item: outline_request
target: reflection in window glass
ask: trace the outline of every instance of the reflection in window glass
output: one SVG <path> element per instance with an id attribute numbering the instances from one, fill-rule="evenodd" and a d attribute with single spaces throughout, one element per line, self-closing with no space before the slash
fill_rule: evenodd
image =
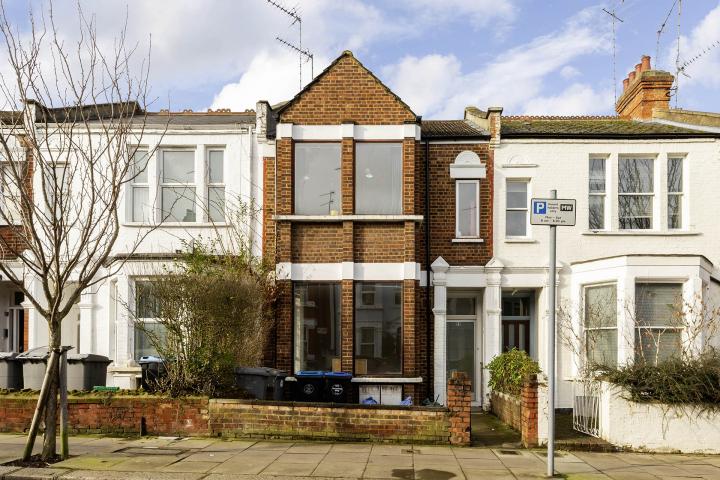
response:
<path id="1" fill-rule="evenodd" d="M 667 179 L 668 189 L 668 229 L 678 229 L 682 228 L 682 208 L 683 186 L 683 158 L 668 158 L 668 165 Z"/>
<path id="2" fill-rule="evenodd" d="M 651 229 L 653 225 L 653 217 L 654 163 L 653 159 L 641 158 L 620 158 L 618 177 L 619 184 L 618 203 L 620 229 Z"/>
<path id="3" fill-rule="evenodd" d="M 329 371 L 337 369 L 340 365 L 341 329 L 341 288 L 339 284 L 327 283 L 294 283 L 295 361 L 295 370 L 320 370 Z"/>
<path id="4" fill-rule="evenodd" d="M 156 319 L 160 316 L 160 305 L 153 293 L 153 283 L 150 281 L 135 281 L 135 311 L 136 321 L 143 323 L 140 325 L 136 325 L 134 329 L 134 357 L 136 360 L 143 356 L 151 355 L 156 356 L 158 355 L 151 338 L 155 337 L 157 341 L 163 342 L 166 335 L 165 327 L 161 323 L 157 323 Z"/>
<path id="5" fill-rule="evenodd" d="M 340 180 L 341 174 L 341 145 L 337 143 L 295 143 L 294 148 L 294 213 L 300 215 L 331 215 L 340 213 L 342 200 Z"/>
<path id="6" fill-rule="evenodd" d="M 402 298 L 402 285 L 393 283 L 355 282 L 355 300 L 362 298 L 370 300 L 369 290 L 373 290 L 372 303 L 356 300 L 355 311 L 355 348 L 356 364 L 361 363 L 366 364 L 366 373 L 370 375 L 377 374 L 400 374 L 402 369 L 402 302 L 395 302 L 398 295 Z"/>
<path id="7" fill-rule="evenodd" d="M 163 221 L 176 222 L 196 222 L 195 156 L 195 151 L 178 151 L 168 150 L 162 152 L 162 185 L 161 190 L 162 194 L 161 205 L 163 213 Z"/>
<path id="8" fill-rule="evenodd" d="M 618 346 L 617 331 L 617 296 L 615 284 L 589 287 L 585 288 L 584 323 L 585 337 L 586 359 L 589 364 L 613 367 L 617 365 Z"/>
<path id="9" fill-rule="evenodd" d="M 457 197 L 456 228 L 456 238 L 471 237 L 478 237 L 479 233 L 479 183 L 476 179 L 471 181 L 456 181 Z"/>
<path id="10" fill-rule="evenodd" d="M 636 319 L 635 352 L 635 360 L 653 364 L 657 364 L 668 359 L 680 356 L 682 352 L 681 333 L 683 329 L 683 320 L 680 312 L 682 304 L 682 284 L 637 283 L 635 293 L 635 315 Z"/>
<path id="11" fill-rule="evenodd" d="M 600 230 L 605 228 L 605 192 L 606 194 L 605 180 L 606 176 L 605 171 L 605 158 L 591 158 L 589 166 L 589 224 L 588 226 L 590 230 Z"/>
<path id="12" fill-rule="evenodd" d="M 356 143 L 355 148 L 355 214 L 402 214 L 402 143 Z"/>
<path id="13" fill-rule="evenodd" d="M 506 195 L 506 236 L 511 237 L 522 237 L 527 236 L 527 212 L 528 207 L 527 190 L 528 184 L 526 181 L 508 180 L 506 186 L 507 190 Z"/>

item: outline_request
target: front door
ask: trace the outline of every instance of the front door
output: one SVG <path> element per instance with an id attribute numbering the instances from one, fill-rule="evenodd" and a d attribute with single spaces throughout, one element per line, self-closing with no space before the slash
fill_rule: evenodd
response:
<path id="1" fill-rule="evenodd" d="M 478 362 L 481 358 L 479 335 L 480 331 L 478 319 L 479 305 L 479 297 L 474 294 L 455 294 L 448 297 L 447 304 L 446 337 L 446 358 L 447 374 L 449 378 L 453 371 L 462 371 L 468 374 L 471 380 L 473 393 L 473 401 L 479 401 L 482 397 L 482 382 L 480 377 L 482 369 Z"/>
<path id="2" fill-rule="evenodd" d="M 531 329 L 531 298 L 529 294 L 508 294 L 502 296 L 502 351 L 508 351 L 514 349 L 523 350 L 529 354 L 531 353 L 530 347 Z"/>

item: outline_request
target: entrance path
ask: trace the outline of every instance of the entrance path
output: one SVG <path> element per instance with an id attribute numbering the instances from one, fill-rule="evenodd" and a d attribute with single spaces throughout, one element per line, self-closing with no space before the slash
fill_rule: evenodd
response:
<path id="1" fill-rule="evenodd" d="M 0 466 L 0 479 L 58 478 L 62 479 L 163 480 L 263 480 L 301 478 L 325 479 L 396 478 L 411 480 L 514 479 L 543 478 L 546 467 L 543 451 L 507 448 L 430 446 L 376 445 L 369 444 L 251 441 L 225 441 L 212 438 L 194 438 L 182 439 L 159 437 L 132 439 L 103 437 L 77 436 L 70 439 L 72 458 L 47 469 L 22 469 Z M 720 480 L 720 456 L 660 455 L 629 453 L 576 453 L 561 452 L 555 466 L 570 479 L 623 479 L 638 480 L 699 478 Z M 0 435 L 0 462 L 11 461 L 20 454 L 25 438 L 19 435 Z"/>

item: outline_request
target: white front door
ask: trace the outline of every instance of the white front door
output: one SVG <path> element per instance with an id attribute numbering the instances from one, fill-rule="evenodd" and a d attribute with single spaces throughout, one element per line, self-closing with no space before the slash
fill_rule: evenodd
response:
<path id="1" fill-rule="evenodd" d="M 447 374 L 449 379 L 453 371 L 463 371 L 469 375 L 472 383 L 473 404 L 482 400 L 482 377 L 481 324 L 478 320 L 480 309 L 480 296 L 475 293 L 449 293 L 447 301 L 446 339 L 446 356 Z"/>

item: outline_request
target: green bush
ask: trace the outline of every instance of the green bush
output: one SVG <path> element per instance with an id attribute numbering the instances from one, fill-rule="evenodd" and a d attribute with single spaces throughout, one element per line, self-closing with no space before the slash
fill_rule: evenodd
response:
<path id="1" fill-rule="evenodd" d="M 601 378 L 624 388 L 628 393 L 629 399 L 636 402 L 656 402 L 674 405 L 683 404 L 712 409 L 720 409 L 720 355 L 716 350 L 695 358 L 686 359 L 676 358 L 667 360 L 656 365 L 643 362 L 638 362 L 632 365 L 623 366 L 603 372 Z"/>
<path id="2" fill-rule="evenodd" d="M 524 351 L 513 349 L 493 358 L 487 367 L 490 372 L 489 386 L 495 391 L 502 392 L 513 395 L 519 395 L 525 377 L 531 374 L 536 374 L 540 372 L 539 365 Z"/>

